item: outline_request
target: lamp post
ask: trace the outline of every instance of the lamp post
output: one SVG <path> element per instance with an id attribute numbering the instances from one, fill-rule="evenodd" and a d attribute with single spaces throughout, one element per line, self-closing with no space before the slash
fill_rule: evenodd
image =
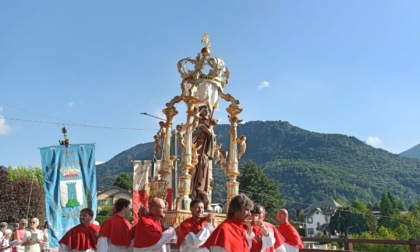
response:
<path id="1" fill-rule="evenodd" d="M 174 172 L 172 172 L 172 178 L 173 184 L 172 188 L 174 197 L 172 198 L 176 198 L 177 196 L 177 186 L 178 188 L 177 181 L 177 162 L 178 158 L 176 158 L 174 164 Z M 174 137 L 174 155 L 177 156 L 177 137 L 175 133 L 175 129 L 174 131 L 171 124 L 171 135 L 175 136 Z M 140 114 L 158 119 L 166 122 L 167 120 L 154 115 L 150 114 L 146 112 L 141 112 Z"/>

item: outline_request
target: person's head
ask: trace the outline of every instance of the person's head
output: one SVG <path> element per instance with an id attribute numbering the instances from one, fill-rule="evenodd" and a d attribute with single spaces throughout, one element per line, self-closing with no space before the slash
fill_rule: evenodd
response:
<path id="1" fill-rule="evenodd" d="M 1 222 L 0 225 L 0 229 L 3 233 L 5 230 L 6 228 L 7 230 L 8 225 L 9 224 L 5 222 Z"/>
<path id="2" fill-rule="evenodd" d="M 10 238 L 12 234 L 12 230 L 10 229 L 5 229 L 4 233 L 4 237 L 5 235 L 6 239 L 9 239 Z"/>
<path id="3" fill-rule="evenodd" d="M 24 229 L 26 228 L 28 224 L 28 220 L 23 218 L 21 220 L 20 218 L 19 225 L 19 229 Z"/>
<path id="4" fill-rule="evenodd" d="M 207 105 L 203 105 L 198 107 L 199 115 L 203 117 L 207 116 L 208 114 L 208 109 Z"/>
<path id="5" fill-rule="evenodd" d="M 79 219 L 81 224 L 83 224 L 85 226 L 89 226 L 94 215 L 94 213 L 92 209 L 88 208 L 85 208 L 80 211 L 80 217 Z"/>
<path id="6" fill-rule="evenodd" d="M 19 223 L 13 223 L 12 227 L 13 229 L 13 231 L 18 229 L 19 227 Z"/>
<path id="7" fill-rule="evenodd" d="M 276 219 L 280 225 L 284 224 L 288 222 L 288 211 L 285 209 L 281 209 L 277 211 Z"/>
<path id="8" fill-rule="evenodd" d="M 140 217 L 148 213 L 148 209 L 145 205 L 141 204 L 140 206 L 137 215 L 138 213 L 138 218 L 142 218 Z"/>
<path id="9" fill-rule="evenodd" d="M 123 198 L 119 198 L 114 204 L 115 212 L 123 217 L 126 217 L 128 214 L 130 210 L 129 208 L 130 202 L 129 200 Z"/>
<path id="10" fill-rule="evenodd" d="M 158 219 L 163 218 L 165 217 L 166 209 L 165 202 L 160 198 L 156 197 L 152 199 L 151 200 L 149 204 L 149 214 L 153 216 L 154 218 Z"/>
<path id="11" fill-rule="evenodd" d="M 196 218 L 200 218 L 200 216 L 202 216 L 204 212 L 204 204 L 201 199 L 197 199 L 199 198 L 192 200 L 190 204 L 190 209 L 192 216 L 192 217 Z"/>
<path id="12" fill-rule="evenodd" d="M 243 194 L 239 194 L 232 198 L 229 204 L 228 213 L 227 212 L 227 217 L 240 219 L 240 220 L 245 221 L 250 214 L 250 211 L 254 208 L 254 204 L 250 198 Z"/>
<path id="13" fill-rule="evenodd" d="M 39 225 L 39 219 L 37 218 L 32 218 L 30 222 L 30 225 L 31 229 L 36 229 Z"/>
<path id="14" fill-rule="evenodd" d="M 254 208 L 251 211 L 251 215 L 250 219 L 253 221 L 257 221 L 259 220 L 263 221 L 265 217 L 265 211 L 264 207 L 258 204 L 255 204 Z"/>

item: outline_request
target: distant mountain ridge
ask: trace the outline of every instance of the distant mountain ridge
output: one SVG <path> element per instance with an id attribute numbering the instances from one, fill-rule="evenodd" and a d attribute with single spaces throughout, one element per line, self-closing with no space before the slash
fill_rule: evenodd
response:
<path id="1" fill-rule="evenodd" d="M 412 159 L 393 154 L 384 150 L 374 148 L 353 137 L 337 134 L 324 134 L 304 130 L 284 121 L 252 121 L 238 126 L 238 135 L 247 135 L 247 151 L 239 163 L 240 169 L 247 160 L 251 160 L 258 164 L 269 176 L 279 182 L 281 186 L 281 191 L 289 204 L 307 204 L 328 199 L 340 199 L 351 202 L 355 199 L 360 199 L 369 203 L 374 203 L 379 199 L 382 192 L 390 191 L 408 205 L 420 200 L 420 181 L 416 178 L 420 177 L 420 160 Z M 106 163 L 97 166 L 98 176 L 98 186 L 111 186 L 120 172 L 132 173 L 131 160 L 152 160 L 153 142 L 140 144 L 120 153 Z M 225 187 L 226 177 L 217 165 L 214 169 L 213 194 L 213 202 L 225 202 Z M 218 125 L 215 129 L 218 143 L 223 143 L 223 149 L 227 149 L 229 145 L 229 125 Z"/>
<path id="2" fill-rule="evenodd" d="M 420 144 L 419 144 L 415 146 L 399 154 L 399 155 L 404 157 L 415 158 L 420 159 Z"/>

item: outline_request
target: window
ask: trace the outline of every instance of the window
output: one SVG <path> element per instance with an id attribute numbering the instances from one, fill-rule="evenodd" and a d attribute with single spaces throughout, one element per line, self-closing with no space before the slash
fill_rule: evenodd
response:
<path id="1" fill-rule="evenodd" d="M 101 206 L 106 204 L 106 200 L 98 200 L 98 205 Z"/>
<path id="2" fill-rule="evenodd" d="M 320 227 L 320 223 L 318 221 L 317 223 L 317 227 Z"/>
<path id="3" fill-rule="evenodd" d="M 307 219 L 307 223 L 313 223 L 313 221 L 312 217 L 308 217 Z"/>
<path id="4" fill-rule="evenodd" d="M 308 235 L 313 235 L 314 233 L 314 229 L 312 228 L 308 228 L 307 231 Z"/>

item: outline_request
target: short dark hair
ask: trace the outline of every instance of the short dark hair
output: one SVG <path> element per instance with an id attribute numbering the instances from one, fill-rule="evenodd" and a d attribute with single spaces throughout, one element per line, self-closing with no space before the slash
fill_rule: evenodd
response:
<path id="1" fill-rule="evenodd" d="M 227 217 L 233 217 L 235 213 L 235 212 L 240 211 L 245 208 L 253 209 L 254 208 L 254 204 L 252 200 L 244 194 L 239 194 L 237 195 L 231 199 L 228 210 Z"/>
<path id="2" fill-rule="evenodd" d="M 130 205 L 130 201 L 126 199 L 122 198 L 119 198 L 114 204 L 116 214 L 117 213 L 118 213 L 123 210 L 124 207 L 128 207 Z"/>
<path id="3" fill-rule="evenodd" d="M 192 208 L 195 204 L 202 203 L 204 204 L 202 200 L 198 198 L 194 199 L 193 199 L 190 204 L 190 208 Z"/>
<path id="4" fill-rule="evenodd" d="M 80 211 L 80 214 L 85 213 L 86 213 L 91 217 L 95 216 L 94 215 L 94 213 L 92 209 L 88 208 L 85 208 Z"/>
<path id="5" fill-rule="evenodd" d="M 263 206 L 259 204 L 255 204 L 254 208 L 255 209 L 251 210 L 251 214 L 265 214 L 265 212 L 266 212 L 264 207 Z"/>

